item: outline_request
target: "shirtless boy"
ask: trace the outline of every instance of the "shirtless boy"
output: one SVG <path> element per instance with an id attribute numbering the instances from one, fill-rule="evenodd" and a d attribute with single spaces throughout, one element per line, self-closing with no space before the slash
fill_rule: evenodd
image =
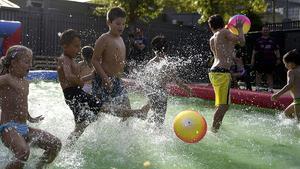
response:
<path id="1" fill-rule="evenodd" d="M 59 81 L 64 94 L 65 99 L 66 103 L 70 108 L 74 115 L 75 125 L 75 129 L 68 138 L 69 145 L 74 143 L 84 131 L 89 124 L 91 122 L 96 120 L 100 111 L 105 113 L 109 112 L 110 105 L 103 105 L 103 102 L 99 99 L 83 91 L 82 87 L 86 79 L 84 77 L 80 77 L 80 65 L 74 60 L 80 50 L 81 42 L 80 35 L 74 30 L 70 29 L 63 32 L 60 39 L 60 43 L 63 49 L 63 54 L 58 58 L 57 69 L 59 77 Z M 118 109 L 119 113 L 114 115 L 124 117 L 134 116 L 141 117 L 146 116 L 149 109 L 147 106 L 137 110 L 125 109 Z"/>
<path id="2" fill-rule="evenodd" d="M 121 8 L 115 7 L 108 11 L 107 16 L 107 24 L 109 28 L 109 31 L 101 35 L 97 40 L 95 45 L 94 52 L 92 59 L 92 63 L 95 69 L 96 73 L 92 83 L 92 91 L 93 95 L 99 97 L 103 102 L 107 102 L 113 105 L 113 107 L 121 107 L 125 108 L 130 109 L 130 104 L 129 99 L 122 80 L 121 79 L 124 71 L 126 51 L 125 45 L 121 35 L 123 32 L 125 27 L 126 15 L 125 11 Z M 112 112 L 118 113 L 116 109 L 111 109 Z"/>
<path id="3" fill-rule="evenodd" d="M 243 25 L 242 21 L 238 20 L 236 26 L 237 31 L 238 29 L 238 35 L 232 34 L 228 29 L 224 28 L 224 20 L 220 15 L 216 14 L 211 16 L 208 21 L 210 28 L 214 35 L 210 39 L 210 47 L 212 52 L 214 56 L 214 63 L 210 69 L 209 78 L 211 82 L 214 89 L 215 95 L 215 104 L 217 107 L 214 116 L 212 128 L 212 131 L 217 132 L 221 125 L 223 118 L 229 107 L 229 97 L 230 85 L 231 79 L 230 68 L 233 62 L 235 56 L 234 51 L 235 44 L 244 45 L 245 41 L 244 32 L 243 34 L 242 25 Z"/>

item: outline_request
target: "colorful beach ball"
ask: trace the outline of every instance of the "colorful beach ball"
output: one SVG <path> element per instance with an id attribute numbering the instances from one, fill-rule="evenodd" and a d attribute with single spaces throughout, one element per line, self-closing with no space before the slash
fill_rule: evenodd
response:
<path id="1" fill-rule="evenodd" d="M 179 138 L 183 141 L 187 143 L 196 143 L 200 141 L 205 135 L 207 131 L 207 124 L 205 119 L 199 112 L 191 110 L 187 110 L 181 112 L 177 115 L 176 116 L 173 123 L 173 128 L 176 135 Z"/>
<path id="2" fill-rule="evenodd" d="M 238 30 L 233 26 L 237 26 L 236 25 L 237 20 L 241 20 L 244 21 L 243 28 L 243 33 L 245 34 L 249 31 L 251 26 L 251 22 L 249 18 L 247 16 L 243 15 L 235 15 L 229 19 L 229 23 L 228 21 L 227 27 L 233 34 L 238 35 Z"/>

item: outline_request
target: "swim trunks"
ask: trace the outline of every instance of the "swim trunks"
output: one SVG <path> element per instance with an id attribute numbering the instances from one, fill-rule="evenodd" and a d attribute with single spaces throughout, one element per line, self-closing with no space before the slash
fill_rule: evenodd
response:
<path id="1" fill-rule="evenodd" d="M 80 123 L 85 121 L 89 121 L 90 122 L 95 121 L 96 116 L 100 110 L 102 105 L 102 101 L 93 96 L 83 91 L 81 87 L 70 87 L 63 90 L 64 95 L 66 104 L 69 106 L 72 111 L 74 115 L 74 118 L 76 123 Z"/>
<path id="2" fill-rule="evenodd" d="M 85 83 L 82 89 L 83 89 L 84 92 L 91 94 L 92 92 L 92 84 L 86 83 Z"/>
<path id="3" fill-rule="evenodd" d="M 231 77 L 230 70 L 222 68 L 216 67 L 214 68 L 212 68 L 209 73 L 209 78 L 212 84 L 215 94 L 215 105 L 226 104 L 226 105 L 230 103 L 230 93 Z"/>
<path id="4" fill-rule="evenodd" d="M 125 100 L 128 100 L 128 94 L 126 90 L 123 82 L 120 78 L 114 77 L 109 77 L 112 83 L 112 89 L 111 91 L 107 90 L 103 85 L 102 87 L 102 79 L 99 75 L 95 74 L 95 77 L 92 82 L 92 94 L 96 97 L 100 99 L 103 103 L 105 102 L 109 102 L 124 103 Z"/>
<path id="5" fill-rule="evenodd" d="M 17 123 L 13 121 L 9 121 L 11 122 L 8 122 L 4 124 L 0 125 L 0 134 L 6 129 L 11 128 L 15 128 L 15 129 L 21 136 L 26 137 L 29 131 L 28 125 L 27 124 Z"/>

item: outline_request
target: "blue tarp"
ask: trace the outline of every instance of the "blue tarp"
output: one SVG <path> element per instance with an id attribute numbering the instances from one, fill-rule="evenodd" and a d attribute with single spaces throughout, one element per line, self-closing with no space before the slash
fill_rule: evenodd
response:
<path id="1" fill-rule="evenodd" d="M 58 79 L 57 71 L 51 70 L 33 70 L 31 71 L 30 71 L 27 77 L 27 80 L 32 81 L 44 80 L 49 81 L 57 81 Z"/>

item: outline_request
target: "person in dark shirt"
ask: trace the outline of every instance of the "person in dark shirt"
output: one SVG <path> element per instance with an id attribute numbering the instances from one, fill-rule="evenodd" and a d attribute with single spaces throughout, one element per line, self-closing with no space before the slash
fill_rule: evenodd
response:
<path id="1" fill-rule="evenodd" d="M 276 67 L 280 62 L 280 56 L 279 47 L 276 43 L 269 35 L 269 29 L 267 26 L 263 26 L 261 32 L 261 37 L 256 40 L 252 54 L 251 65 L 255 67 L 254 68 L 256 72 L 256 90 L 259 90 L 259 84 L 261 83 L 262 79 L 262 75 L 265 74 L 267 79 L 268 90 L 269 92 L 273 92 L 273 73 Z"/>

